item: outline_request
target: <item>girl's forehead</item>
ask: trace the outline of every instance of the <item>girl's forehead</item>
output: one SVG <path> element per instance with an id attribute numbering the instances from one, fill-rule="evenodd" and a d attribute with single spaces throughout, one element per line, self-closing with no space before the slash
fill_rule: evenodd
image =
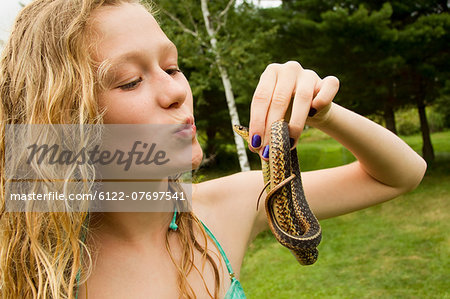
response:
<path id="1" fill-rule="evenodd" d="M 108 6 L 98 9 L 93 15 L 91 26 L 93 34 L 93 41 L 95 48 L 94 58 L 98 61 L 115 58 L 129 51 L 138 52 L 146 51 L 151 52 L 161 51 L 158 48 L 165 47 L 171 43 L 160 27 L 153 16 L 141 5 L 125 3 L 118 6 Z"/>
<path id="2" fill-rule="evenodd" d="M 124 3 L 117 6 L 106 6 L 98 8 L 92 13 L 90 22 L 92 29 L 102 34 L 117 34 L 137 31 L 144 28 L 147 32 L 152 30 L 161 31 L 160 27 L 153 16 L 140 4 Z"/>

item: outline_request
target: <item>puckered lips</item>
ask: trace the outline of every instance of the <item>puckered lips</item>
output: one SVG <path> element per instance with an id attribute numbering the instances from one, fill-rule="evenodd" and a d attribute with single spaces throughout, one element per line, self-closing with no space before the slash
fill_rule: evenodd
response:
<path id="1" fill-rule="evenodd" d="M 173 134 L 180 138 L 185 139 L 191 139 L 195 137 L 196 131 L 196 127 L 195 125 L 193 116 L 188 116 L 182 124 L 178 125 L 176 129 L 173 132 Z"/>

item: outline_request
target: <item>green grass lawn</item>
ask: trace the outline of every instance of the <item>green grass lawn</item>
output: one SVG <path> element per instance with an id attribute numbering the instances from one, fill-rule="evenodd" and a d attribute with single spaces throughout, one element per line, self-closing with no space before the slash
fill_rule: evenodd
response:
<path id="1" fill-rule="evenodd" d="M 248 298 L 450 298 L 450 152 L 450 132 L 432 134 L 437 160 L 417 189 L 392 201 L 350 214 L 321 222 L 323 230 L 323 240 L 319 247 L 319 260 L 312 266 L 300 266 L 288 250 L 278 244 L 270 232 L 263 233 L 253 242 L 245 258 L 241 274 L 241 281 Z M 336 142 L 316 132 L 305 133 L 299 146 L 299 153 L 303 170 L 308 170 L 336 166 L 352 161 L 352 156 Z M 421 145 L 421 136 L 410 136 L 403 139 L 419 152 Z"/>

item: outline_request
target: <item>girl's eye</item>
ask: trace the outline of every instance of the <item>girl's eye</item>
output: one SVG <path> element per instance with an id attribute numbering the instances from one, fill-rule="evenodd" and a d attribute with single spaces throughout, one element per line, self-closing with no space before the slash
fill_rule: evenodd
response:
<path id="1" fill-rule="evenodd" d="M 169 68 L 171 69 L 167 69 L 165 72 L 170 75 L 173 75 L 177 73 L 181 73 L 181 70 L 177 68 Z"/>
<path id="2" fill-rule="evenodd" d="M 138 79 L 126 84 L 119 86 L 120 89 L 125 90 L 131 90 L 137 87 L 140 82 L 142 82 L 142 78 L 138 78 Z"/>

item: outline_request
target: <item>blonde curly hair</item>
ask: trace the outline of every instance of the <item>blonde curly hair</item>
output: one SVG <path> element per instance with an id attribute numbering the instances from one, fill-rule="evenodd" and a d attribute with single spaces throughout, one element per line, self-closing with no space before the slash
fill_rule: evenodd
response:
<path id="1" fill-rule="evenodd" d="M 88 231 L 88 212 L 57 213 L 47 212 L 8 212 L 5 207 L 5 128 L 7 124 L 102 124 L 102 114 L 97 103 L 97 93 L 101 87 L 101 69 L 92 59 L 90 54 L 89 27 L 90 16 L 95 9 L 104 6 L 139 2 L 132 0 L 36 0 L 25 7 L 17 17 L 10 37 L 2 52 L 0 60 L 0 115 L 1 127 L 0 154 L 3 162 L 0 166 L 0 297 L 5 298 L 75 298 L 78 284 L 86 281 L 92 270 L 91 251 L 83 237 Z M 168 230 L 166 236 L 166 248 L 171 252 L 168 242 L 168 234 L 176 233 L 182 246 L 183 256 L 179 265 L 172 259 L 178 271 L 179 290 L 183 298 L 196 298 L 186 276 L 194 269 L 202 274 L 193 263 L 194 249 L 202 254 L 204 263 L 209 262 L 214 269 L 215 281 L 214 291 L 210 292 L 204 282 L 205 287 L 211 298 L 217 298 L 220 287 L 219 271 L 206 246 L 201 246 L 194 235 L 194 230 L 202 232 L 203 244 L 207 244 L 207 235 L 201 223 L 191 211 L 177 214 L 178 231 L 174 232 Z M 180 188 L 176 183 L 172 188 Z"/>

